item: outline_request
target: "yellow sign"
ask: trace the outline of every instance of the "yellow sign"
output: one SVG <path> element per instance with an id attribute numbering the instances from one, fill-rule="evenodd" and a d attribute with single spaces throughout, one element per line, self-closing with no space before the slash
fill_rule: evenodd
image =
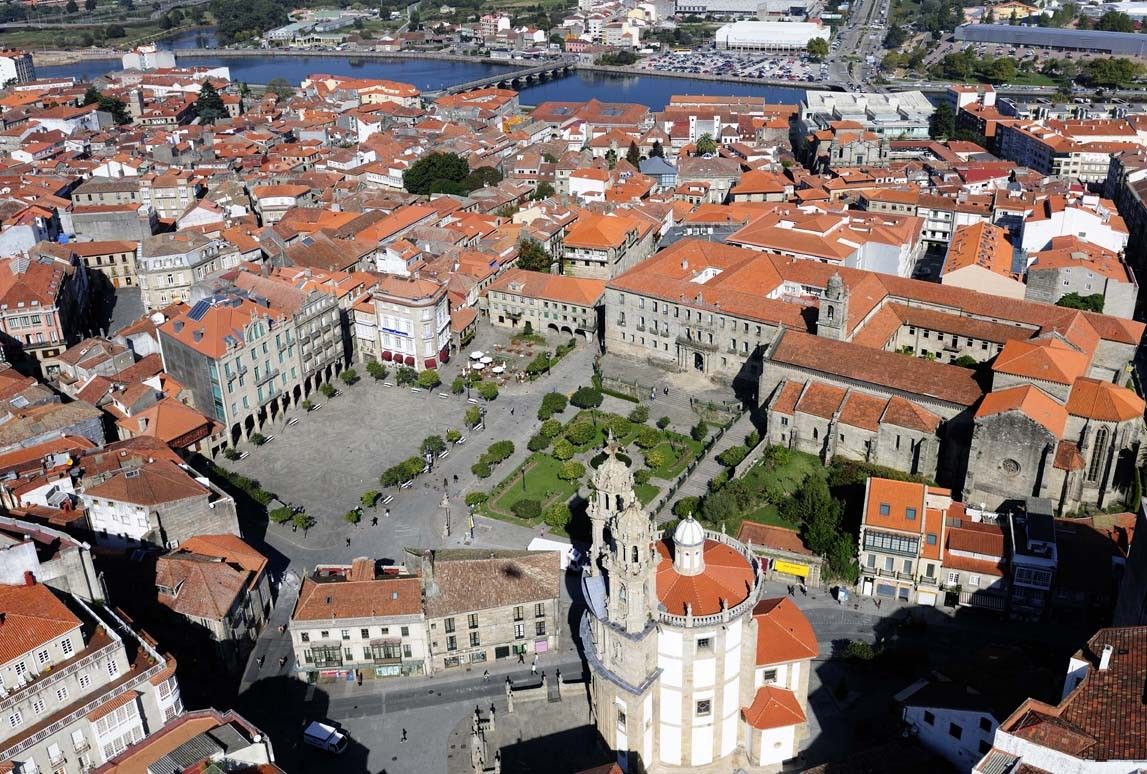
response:
<path id="1" fill-rule="evenodd" d="M 800 577 L 807 578 L 810 573 L 810 569 L 807 565 L 781 560 L 775 560 L 772 564 L 772 569 L 777 572 Z"/>

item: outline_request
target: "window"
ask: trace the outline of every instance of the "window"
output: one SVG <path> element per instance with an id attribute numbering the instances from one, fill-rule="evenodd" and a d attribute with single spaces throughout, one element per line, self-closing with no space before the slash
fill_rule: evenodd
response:
<path id="1" fill-rule="evenodd" d="M 935 545 L 937 542 L 937 538 L 936 534 L 932 533 L 928 533 L 926 537 L 926 541 L 928 545 Z"/>
<path id="2" fill-rule="evenodd" d="M 775 669 L 767 669 L 762 671 L 762 680 L 764 684 L 776 683 L 779 670 Z"/>
<path id="3" fill-rule="evenodd" d="M 536 636 L 544 636 L 546 633 L 546 625 L 544 621 L 536 621 L 535 626 Z"/>
<path id="4" fill-rule="evenodd" d="M 947 584 L 952 586 L 959 585 L 960 579 L 959 573 L 955 571 L 949 571 L 947 575 Z"/>
<path id="5" fill-rule="evenodd" d="M 513 609 L 513 621 L 520 621 L 524 619 L 524 610 L 523 606 L 515 606 Z"/>
<path id="6" fill-rule="evenodd" d="M 340 631 L 341 639 L 345 641 L 350 639 L 349 630 L 344 629 Z"/>
<path id="7" fill-rule="evenodd" d="M 917 511 L 915 508 L 909 507 L 906 510 L 905 515 L 907 520 L 915 520 L 917 516 Z"/>
<path id="8" fill-rule="evenodd" d="M 118 664 L 113 660 L 109 660 L 107 663 L 107 669 L 109 676 L 113 678 L 117 676 L 119 671 Z"/>
<path id="9" fill-rule="evenodd" d="M 453 651 L 457 650 L 456 637 L 452 635 L 447 637 L 447 651 Z"/>
<path id="10" fill-rule="evenodd" d="M 980 729 L 986 732 L 991 732 L 992 728 L 991 720 L 987 717 L 982 717 L 979 722 Z"/>
<path id="11" fill-rule="evenodd" d="M 975 574 L 970 574 L 968 578 L 968 585 L 971 587 L 979 587 L 980 583 L 980 576 Z"/>
<path id="12" fill-rule="evenodd" d="M 48 663 L 49 659 L 49 653 L 47 649 L 43 649 L 37 652 L 36 656 L 38 664 L 42 666 Z"/>
<path id="13" fill-rule="evenodd" d="M 962 737 L 962 727 L 952 722 L 949 727 L 949 735 L 955 739 L 960 740 Z"/>
<path id="14" fill-rule="evenodd" d="M 60 644 L 62 652 L 66 655 L 71 655 L 73 652 L 73 647 L 70 639 L 63 639 Z"/>
<path id="15" fill-rule="evenodd" d="M 474 629 L 478 628 L 478 615 L 473 613 L 468 615 L 468 629 Z"/>
<path id="16" fill-rule="evenodd" d="M 65 702 L 68 698 L 69 693 L 66 686 L 62 686 L 56 689 L 56 695 L 58 702 Z"/>
<path id="17" fill-rule="evenodd" d="M 707 717 L 711 715 L 711 699 L 705 699 L 696 701 L 696 713 L 698 717 Z"/>
<path id="18" fill-rule="evenodd" d="M 22 722 L 22 715 L 18 710 L 11 713 L 8 718 L 9 722 L 11 728 L 17 728 Z"/>
<path id="19" fill-rule="evenodd" d="M 911 574 L 913 565 L 912 560 L 904 559 L 902 564 L 903 572 L 906 574 Z"/>
<path id="20" fill-rule="evenodd" d="M 360 639 L 369 639 L 369 628 L 361 628 L 360 631 Z"/>
<path id="21" fill-rule="evenodd" d="M 402 626 L 400 629 L 400 636 L 405 637 L 409 636 L 409 626 Z"/>
<path id="22" fill-rule="evenodd" d="M 447 618 L 444 622 L 444 629 L 446 633 L 451 633 L 455 631 L 455 622 L 454 618 Z"/>
<path id="23" fill-rule="evenodd" d="M 329 631 L 325 630 L 321 630 L 323 631 L 320 631 L 320 639 L 324 640 L 329 639 Z"/>
<path id="24" fill-rule="evenodd" d="M 480 639 L 479 632 L 475 631 L 471 631 L 469 636 L 470 646 L 472 647 L 476 647 L 480 646 Z"/>
<path id="25" fill-rule="evenodd" d="M 924 722 L 930 725 L 935 725 L 935 717 L 933 713 L 929 711 L 924 711 L 923 716 Z"/>
<path id="26" fill-rule="evenodd" d="M 890 505 L 887 503 L 881 503 L 879 507 L 879 512 L 881 516 L 886 516 L 890 514 Z"/>
<path id="27" fill-rule="evenodd" d="M 37 715 L 43 714 L 46 708 L 44 701 L 40 698 L 38 698 L 33 701 L 32 705 L 34 713 Z"/>
<path id="28" fill-rule="evenodd" d="M 992 748 L 991 743 L 985 740 L 981 740 L 979 744 L 979 752 L 981 756 L 987 755 Z"/>
<path id="29" fill-rule="evenodd" d="M 620 727 L 624 727 L 626 723 L 626 713 L 620 706 L 617 710 L 617 722 Z"/>
<path id="30" fill-rule="evenodd" d="M 524 639 L 524 624 L 514 624 L 514 635 L 515 639 Z"/>
<path id="31" fill-rule="evenodd" d="M 711 638 L 707 637 L 703 638 L 699 638 L 696 642 L 696 646 L 698 651 L 706 651 L 711 649 Z"/>
<path id="32" fill-rule="evenodd" d="M 302 642 L 306 643 L 310 640 L 308 632 L 302 632 L 300 636 L 301 643 Z"/>
<path id="33" fill-rule="evenodd" d="M 545 613 L 545 603 L 535 603 L 535 617 L 544 617 Z"/>

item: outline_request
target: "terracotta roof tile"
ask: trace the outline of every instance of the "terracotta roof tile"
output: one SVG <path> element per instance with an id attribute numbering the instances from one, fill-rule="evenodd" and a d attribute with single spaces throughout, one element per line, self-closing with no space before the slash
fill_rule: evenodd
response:
<path id="1" fill-rule="evenodd" d="M 1019 411 L 1044 427 L 1056 437 L 1062 438 L 1067 420 L 1067 412 L 1064 407 L 1038 388 L 1031 385 L 1022 385 L 990 393 L 986 396 L 974 415 L 978 418 L 1015 411 Z"/>
<path id="2" fill-rule="evenodd" d="M 768 525 L 746 520 L 742 522 L 737 537 L 738 541 L 745 543 L 752 542 L 754 547 L 762 547 L 786 551 L 791 553 L 815 556 L 813 552 L 804 545 L 798 531 L 772 525 Z"/>
<path id="3" fill-rule="evenodd" d="M 304 579 L 292 618 L 300 621 L 333 620 L 344 618 L 377 617 L 416 615 L 421 612 L 421 581 L 417 576 L 401 577 L 384 577 L 372 580 L 356 581 L 337 580 L 333 581 L 319 581 L 309 577 Z"/>
<path id="4" fill-rule="evenodd" d="M 0 613 L 4 614 L 0 622 L 0 663 L 6 663 L 27 653 L 80 627 L 81 622 L 48 587 L 38 583 L 30 586 L 0 585 Z"/>
<path id="5" fill-rule="evenodd" d="M 1067 410 L 1069 414 L 1096 420 L 1121 422 L 1143 417 L 1145 408 L 1144 400 L 1129 389 L 1107 382 L 1085 377 L 1075 379 L 1067 404 Z"/>
<path id="6" fill-rule="evenodd" d="M 769 685 L 764 685 L 758 689 L 753 702 L 749 707 L 742 709 L 744 720 L 755 729 L 764 730 L 796 726 L 806 721 L 806 715 L 793 692 Z"/>
<path id="7" fill-rule="evenodd" d="M 751 591 L 754 575 L 748 560 L 732 547 L 707 538 L 703 549 L 704 571 L 698 575 L 686 576 L 679 574 L 674 567 L 671 548 L 666 541 L 659 541 L 656 546 L 660 557 L 656 581 L 658 599 L 671 615 L 685 615 L 687 603 L 695 617 L 720 613 L 723 599 L 729 609 L 744 600 Z"/>
<path id="8" fill-rule="evenodd" d="M 763 599 L 754 607 L 753 616 L 758 626 L 755 664 L 759 666 L 806 660 L 816 657 L 819 652 L 819 645 L 814 631 L 806 616 L 788 596 Z"/>
<path id="9" fill-rule="evenodd" d="M 806 387 L 797 404 L 795 411 L 826 419 L 831 419 L 840 407 L 847 393 L 844 389 L 819 382 L 813 382 Z"/>
<path id="10" fill-rule="evenodd" d="M 556 552 L 535 552 L 502 550 L 493 552 L 480 549 L 455 549 L 434 551 L 433 588 L 427 591 L 425 605 L 427 616 L 436 617 L 558 598 L 562 576 L 560 558 Z"/>

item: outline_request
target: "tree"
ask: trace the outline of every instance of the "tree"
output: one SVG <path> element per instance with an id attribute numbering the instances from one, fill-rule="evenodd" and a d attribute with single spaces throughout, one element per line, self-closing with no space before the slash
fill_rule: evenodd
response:
<path id="1" fill-rule="evenodd" d="M 538 411 L 538 419 L 543 420 L 548 420 L 552 415 L 564 412 L 567 406 L 568 401 L 565 395 L 557 392 L 550 392 L 543 396 L 543 399 Z"/>
<path id="2" fill-rule="evenodd" d="M 553 262 L 552 258 L 539 241 L 531 238 L 525 238 L 519 245 L 519 251 L 517 263 L 519 269 L 549 273 Z"/>
<path id="3" fill-rule="evenodd" d="M 362 514 L 357 508 L 347 511 L 344 515 L 344 519 L 348 524 L 356 525 L 360 523 Z"/>
<path id="4" fill-rule="evenodd" d="M 71 14 L 78 13 L 79 7 L 75 0 L 67 0 L 65 5 L 65 9 L 66 13 Z"/>
<path id="5" fill-rule="evenodd" d="M 304 512 L 301 512 L 294 515 L 292 519 L 292 525 L 294 529 L 302 529 L 305 533 L 316 524 L 315 518 Z"/>
<path id="6" fill-rule="evenodd" d="M 891 26 L 886 34 L 883 42 L 884 48 L 895 51 L 899 49 L 907 42 L 908 34 L 901 26 Z"/>
<path id="7" fill-rule="evenodd" d="M 385 379 L 388 374 L 388 369 L 377 360 L 372 359 L 367 362 L 366 369 L 371 378 L 377 381 Z"/>
<path id="8" fill-rule="evenodd" d="M 531 200 L 538 201 L 543 200 L 553 196 L 556 192 L 552 184 L 547 181 L 542 181 L 537 186 L 534 192 L 531 196 Z"/>
<path id="9" fill-rule="evenodd" d="M 374 507 L 380 497 L 380 493 L 374 490 L 369 490 L 361 495 L 360 500 L 363 506 L 369 508 Z"/>
<path id="10" fill-rule="evenodd" d="M 205 81 L 202 85 L 200 92 L 195 104 L 195 112 L 202 124 L 213 124 L 217 120 L 227 115 L 226 108 L 222 99 L 215 88 L 209 81 Z"/>
<path id="11" fill-rule="evenodd" d="M 609 169 L 612 170 L 616 167 L 618 156 L 617 151 L 612 148 L 606 151 L 605 158 Z"/>
<path id="12" fill-rule="evenodd" d="M 1076 292 L 1071 292 L 1061 297 L 1056 303 L 1057 306 L 1074 309 L 1102 313 L 1104 306 L 1104 295 L 1099 293 L 1083 296 Z"/>
<path id="13" fill-rule="evenodd" d="M 496 383 L 483 381 L 477 385 L 477 391 L 480 397 L 487 401 L 493 401 L 498 397 L 499 393 Z"/>
<path id="14" fill-rule="evenodd" d="M 560 529 L 564 530 L 567 526 L 571 518 L 571 514 L 570 509 L 567 503 L 559 501 L 551 504 L 544 510 L 542 518 L 545 524 L 554 529 Z"/>
<path id="15" fill-rule="evenodd" d="M 443 188 L 445 183 L 459 185 L 470 173 L 468 164 L 465 159 L 453 153 L 434 152 L 420 159 L 403 173 L 403 185 L 408 192 L 420 195 L 428 195 L 437 188 Z"/>
<path id="16" fill-rule="evenodd" d="M 1135 80 L 1143 72 L 1143 67 L 1131 59 L 1108 57 L 1089 60 L 1083 67 L 1082 76 L 1088 83 L 1094 86 L 1112 87 L 1126 85 Z"/>
<path id="17" fill-rule="evenodd" d="M 291 508 L 285 506 L 270 510 L 268 514 L 270 521 L 277 524 L 281 524 L 291 520 L 294 514 Z"/>
<path id="18" fill-rule="evenodd" d="M 1095 29 L 1103 31 L 1124 32 L 1126 33 L 1135 32 L 1135 24 L 1131 17 L 1126 14 L 1116 11 L 1109 11 L 1102 14 L 1095 23 Z"/>
<path id="19" fill-rule="evenodd" d="M 690 432 L 691 437 L 698 442 L 703 442 L 708 435 L 709 431 L 707 423 L 703 420 L 699 420 Z"/>
<path id="20" fill-rule="evenodd" d="M 558 473 L 558 478 L 565 481 L 572 481 L 580 479 L 585 473 L 585 467 L 582 463 L 572 460 L 570 460 L 563 463 L 560 467 Z"/>
<path id="21" fill-rule="evenodd" d="M 332 385 L 328 383 L 323 383 L 319 389 L 320 393 L 325 397 L 329 399 L 333 398 L 337 392 L 336 388 Z"/>
<path id="22" fill-rule="evenodd" d="M 659 140 L 655 140 L 650 150 L 649 157 L 652 158 L 656 157 L 659 158 L 664 158 L 664 150 Z"/>
<path id="23" fill-rule="evenodd" d="M 570 460 L 575 452 L 575 450 L 571 442 L 565 438 L 560 438 L 552 447 L 551 454 L 556 460 L 563 461 Z"/>
<path id="24" fill-rule="evenodd" d="M 941 99 L 930 119 L 930 136 L 935 139 L 944 139 L 949 138 L 954 134 L 955 128 L 955 116 L 951 104 Z"/>
<path id="25" fill-rule="evenodd" d="M 227 44 L 256 38 L 267 30 L 287 23 L 288 19 L 287 11 L 290 6 L 273 0 L 210 0 L 209 9 L 216 22 L 218 35 L 221 42 Z"/>
<path id="26" fill-rule="evenodd" d="M 462 187 L 468 192 L 490 185 L 495 185 L 503 180 L 503 174 L 494 167 L 484 166 L 470 172 L 462 181 Z"/>
<path id="27" fill-rule="evenodd" d="M 418 386 L 427 390 L 435 388 L 441 384 L 441 379 L 438 373 L 435 369 L 426 369 L 418 374 L 417 381 Z"/>
<path id="28" fill-rule="evenodd" d="M 420 452 L 424 455 L 430 454 L 436 456 L 446 450 L 446 444 L 440 435 L 432 435 L 425 438 L 420 445 Z"/>
<path id="29" fill-rule="evenodd" d="M 639 404 L 628 414 L 628 420 L 633 423 L 642 424 L 648 421 L 649 417 L 649 407 L 644 404 Z"/>
<path id="30" fill-rule="evenodd" d="M 532 521 L 541 517 L 542 513 L 541 501 L 526 498 L 516 501 L 511 506 L 512 513 L 517 517 L 524 520 Z"/>
<path id="31" fill-rule="evenodd" d="M 457 443 L 462 437 L 462 433 L 458 429 L 452 428 L 446 431 L 445 438 L 448 443 Z"/>
<path id="32" fill-rule="evenodd" d="M 809 56 L 815 61 L 823 60 L 829 54 L 829 48 L 827 40 L 817 37 L 811 39 L 808 43 L 806 49 Z"/>
<path id="33" fill-rule="evenodd" d="M 631 141 L 626 154 L 626 159 L 628 163 L 635 167 L 639 165 L 641 158 L 639 149 L 635 141 Z"/>
<path id="34" fill-rule="evenodd" d="M 711 155 L 717 153 L 717 144 L 712 135 L 708 133 L 704 133 L 697 140 L 695 146 L 695 155 L 700 156 Z"/>
<path id="35" fill-rule="evenodd" d="M 288 80 L 280 76 L 269 81 L 266 87 L 266 93 L 274 94 L 282 100 L 290 99 L 294 94 L 294 89 Z"/>
<path id="36" fill-rule="evenodd" d="M 541 352 L 532 359 L 525 368 L 527 375 L 534 378 L 549 371 L 552 363 L 548 352 Z"/>
<path id="37" fill-rule="evenodd" d="M 84 9 L 90 12 L 95 10 L 97 4 L 97 0 L 84 0 Z"/>
<path id="38" fill-rule="evenodd" d="M 359 381 L 359 377 L 356 370 L 352 368 L 349 368 L 340 373 L 340 379 L 348 386 L 352 385 Z"/>
<path id="39" fill-rule="evenodd" d="M 110 24 L 105 29 L 105 37 L 109 39 L 117 39 L 126 37 L 126 33 L 123 26 L 118 24 Z"/>
<path id="40" fill-rule="evenodd" d="M 477 426 L 482 420 L 481 409 L 475 405 L 471 405 L 467 410 L 465 417 L 466 424 L 471 428 Z"/>
<path id="41" fill-rule="evenodd" d="M 576 407 L 584 409 L 596 408 L 601 405 L 603 398 L 602 393 L 594 387 L 584 386 L 578 389 L 571 397 L 569 402 Z"/>

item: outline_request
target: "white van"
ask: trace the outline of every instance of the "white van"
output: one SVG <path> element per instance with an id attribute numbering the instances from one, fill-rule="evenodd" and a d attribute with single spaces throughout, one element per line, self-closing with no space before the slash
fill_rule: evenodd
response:
<path id="1" fill-rule="evenodd" d="M 344 752 L 347 746 L 347 739 L 345 735 L 333 727 L 314 720 L 304 729 L 303 738 L 304 743 L 325 751 L 336 754 L 340 754 Z"/>

